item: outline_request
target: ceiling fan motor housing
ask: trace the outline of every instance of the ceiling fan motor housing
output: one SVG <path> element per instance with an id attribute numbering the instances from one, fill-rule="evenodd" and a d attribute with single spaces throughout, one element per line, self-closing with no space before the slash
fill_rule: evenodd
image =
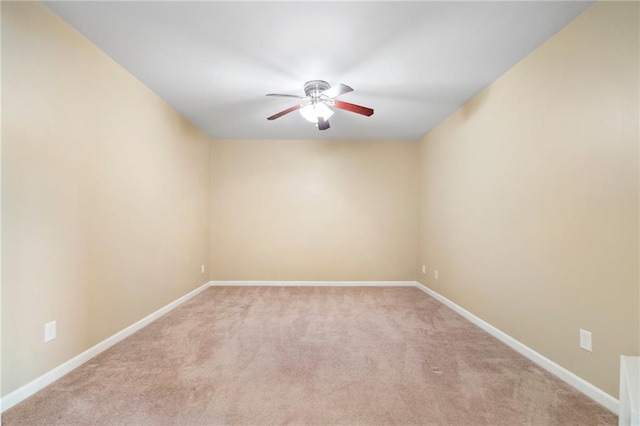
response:
<path id="1" fill-rule="evenodd" d="M 330 84 L 328 82 L 321 80 L 312 80 L 305 83 L 304 87 L 304 91 L 307 96 L 313 99 L 319 98 L 321 93 L 326 90 L 330 88 Z"/>

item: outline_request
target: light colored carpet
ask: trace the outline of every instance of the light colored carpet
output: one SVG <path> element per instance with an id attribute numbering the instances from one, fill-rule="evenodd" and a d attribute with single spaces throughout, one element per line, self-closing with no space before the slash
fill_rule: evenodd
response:
<path id="1" fill-rule="evenodd" d="M 532 363 L 425 294 L 414 288 L 266 287 L 212 287 L 22 403 L 3 414 L 3 425 L 171 425 L 240 424 L 263 425 L 297 424 L 318 425 L 572 425 L 616 424 L 617 417 Z"/>

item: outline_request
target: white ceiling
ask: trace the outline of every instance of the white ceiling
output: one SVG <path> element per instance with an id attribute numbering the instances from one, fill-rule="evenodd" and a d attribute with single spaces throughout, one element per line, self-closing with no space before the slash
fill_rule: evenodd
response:
<path id="1" fill-rule="evenodd" d="M 48 6 L 210 136 L 219 138 L 416 140 L 594 3 L 572 1 L 518 2 L 116 2 L 103 2 L 46 2 Z M 304 81 L 321 78 L 332 84 L 344 83 L 354 88 L 354 92 L 340 96 L 341 100 L 374 108 L 375 115 L 368 117 L 338 110 L 331 119 L 331 129 L 321 132 L 295 112 L 269 122 L 265 118 L 296 103 L 295 99 L 264 97 L 267 92 L 302 94 Z"/>

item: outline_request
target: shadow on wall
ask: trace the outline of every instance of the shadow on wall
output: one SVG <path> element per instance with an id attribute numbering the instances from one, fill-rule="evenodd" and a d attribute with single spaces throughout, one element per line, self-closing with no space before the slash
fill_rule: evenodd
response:
<path id="1" fill-rule="evenodd" d="M 461 120 L 465 121 L 473 116 L 480 108 L 490 94 L 491 86 L 488 86 L 476 94 L 459 109 Z"/>

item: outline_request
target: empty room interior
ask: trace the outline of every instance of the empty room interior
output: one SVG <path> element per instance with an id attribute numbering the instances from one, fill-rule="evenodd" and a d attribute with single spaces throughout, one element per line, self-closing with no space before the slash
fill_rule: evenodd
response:
<path id="1" fill-rule="evenodd" d="M 1 2 L 1 425 L 388 425 L 607 425 L 640 423 L 640 3 L 634 1 L 428 2 L 39 2 Z"/>

